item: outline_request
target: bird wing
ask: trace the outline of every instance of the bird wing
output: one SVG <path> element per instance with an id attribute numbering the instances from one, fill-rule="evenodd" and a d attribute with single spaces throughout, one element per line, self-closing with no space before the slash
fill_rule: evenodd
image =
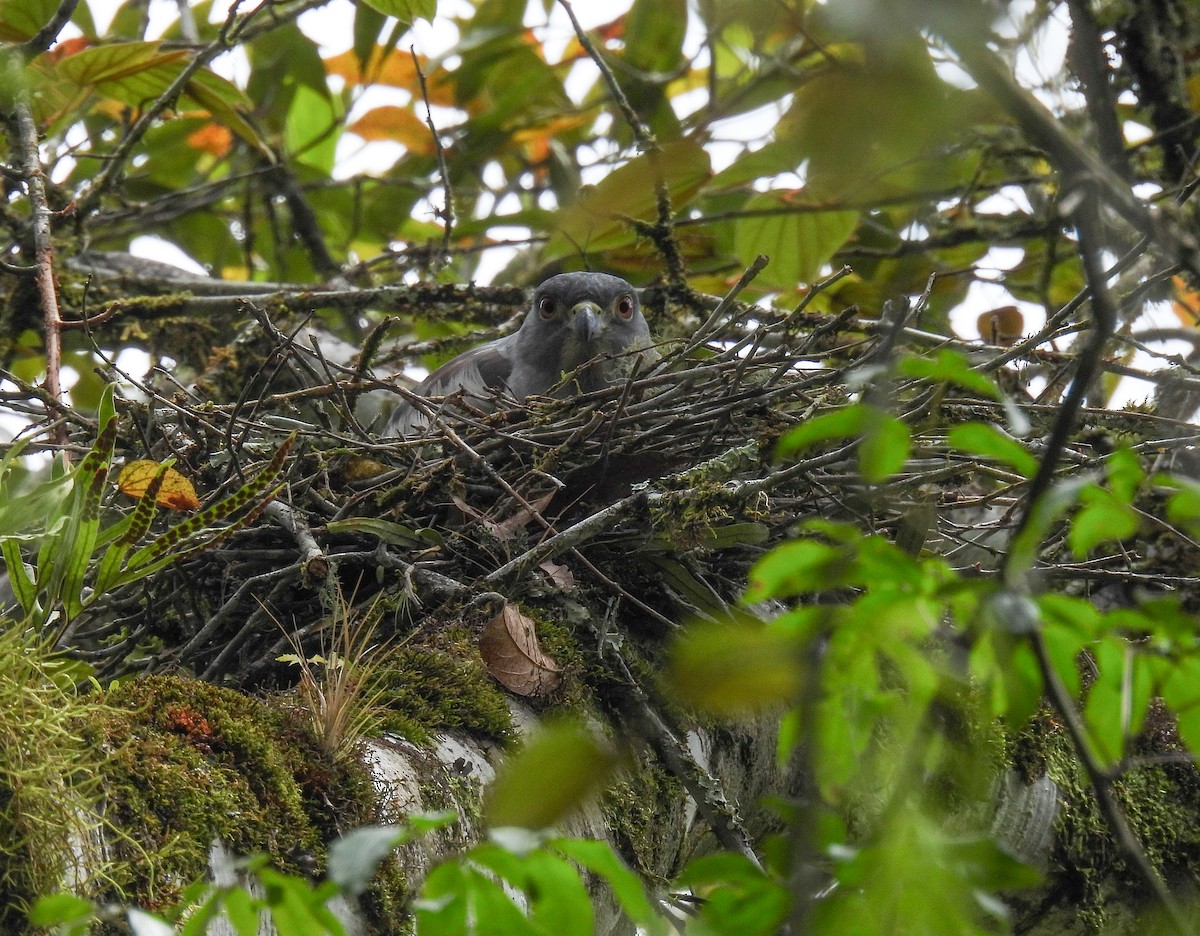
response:
<path id="1" fill-rule="evenodd" d="M 437 368 L 415 387 L 413 392 L 424 397 L 446 396 L 460 391 L 476 406 L 486 408 L 494 394 L 507 388 L 512 371 L 512 336 L 506 336 L 465 351 Z M 398 404 L 389 421 L 387 428 L 387 434 L 405 436 L 426 425 L 426 418 L 412 405 L 403 401 Z"/>

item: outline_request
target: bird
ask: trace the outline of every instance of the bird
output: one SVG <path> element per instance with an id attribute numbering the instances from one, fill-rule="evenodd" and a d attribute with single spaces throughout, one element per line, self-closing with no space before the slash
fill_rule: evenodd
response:
<path id="1" fill-rule="evenodd" d="M 659 360 L 635 287 L 620 277 L 598 272 L 568 272 L 549 277 L 536 288 L 523 322 L 516 332 L 468 350 L 435 369 L 412 390 L 421 397 L 441 397 L 460 391 L 473 407 L 486 411 L 494 410 L 498 394 L 504 393 L 521 402 L 532 396 L 549 394 L 561 399 L 601 389 L 631 375 L 639 367 Z M 410 436 L 427 426 L 427 416 L 406 400 L 396 406 L 387 423 L 387 435 Z"/>

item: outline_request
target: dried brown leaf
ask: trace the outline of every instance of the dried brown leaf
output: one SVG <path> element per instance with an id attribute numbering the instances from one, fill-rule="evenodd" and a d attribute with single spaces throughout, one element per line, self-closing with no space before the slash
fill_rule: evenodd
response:
<path id="1" fill-rule="evenodd" d="M 549 578 L 554 585 L 561 589 L 568 589 L 573 587 L 575 583 L 574 577 L 569 567 L 556 563 L 551 560 L 545 560 L 539 567 Z"/>
<path id="2" fill-rule="evenodd" d="M 541 651 L 537 638 L 534 622 L 518 610 L 516 606 L 506 602 L 502 610 L 486 626 L 480 641 L 481 655 L 488 670 L 503 686 L 516 694 L 526 696 L 541 696 L 552 692 L 561 682 L 561 672 L 557 663 Z"/>

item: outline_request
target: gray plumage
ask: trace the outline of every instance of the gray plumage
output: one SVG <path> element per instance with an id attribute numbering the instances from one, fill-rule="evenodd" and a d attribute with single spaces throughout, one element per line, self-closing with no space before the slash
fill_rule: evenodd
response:
<path id="1" fill-rule="evenodd" d="M 531 306 L 517 332 L 466 351 L 439 367 L 413 389 L 416 394 L 427 397 L 447 396 L 461 390 L 464 400 L 477 409 L 490 410 L 501 391 L 522 402 L 529 396 L 551 393 L 560 398 L 601 389 L 630 374 L 638 359 L 647 364 L 658 359 L 635 289 L 622 278 L 602 273 L 581 272 L 553 275 L 535 290 Z M 389 419 L 387 434 L 409 436 L 426 425 L 426 417 L 408 402 L 400 402 Z M 565 375 L 574 373 L 574 378 L 555 391 Z"/>

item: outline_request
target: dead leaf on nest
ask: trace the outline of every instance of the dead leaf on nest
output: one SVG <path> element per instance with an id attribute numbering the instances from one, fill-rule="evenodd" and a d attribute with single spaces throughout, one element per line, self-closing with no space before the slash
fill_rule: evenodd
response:
<path id="1" fill-rule="evenodd" d="M 551 560 L 547 560 L 538 566 L 549 578 L 554 585 L 561 589 L 571 589 L 574 585 L 574 575 L 567 566 L 556 563 Z"/>
<path id="2" fill-rule="evenodd" d="M 502 610 L 486 625 L 480 641 L 480 650 L 487 669 L 504 687 L 521 696 L 541 696 L 552 692 L 561 682 L 561 672 L 557 663 L 542 652 L 537 639 L 534 622 L 507 601 Z"/>
<path id="3" fill-rule="evenodd" d="M 487 530 L 498 540 L 502 542 L 511 541 L 517 532 L 533 520 L 536 512 L 540 512 L 553 498 L 556 492 L 552 490 L 527 502 L 528 507 L 522 507 L 505 519 L 498 522 L 493 520 L 457 496 L 451 496 L 452 501 L 464 515 L 478 523 Z"/>

